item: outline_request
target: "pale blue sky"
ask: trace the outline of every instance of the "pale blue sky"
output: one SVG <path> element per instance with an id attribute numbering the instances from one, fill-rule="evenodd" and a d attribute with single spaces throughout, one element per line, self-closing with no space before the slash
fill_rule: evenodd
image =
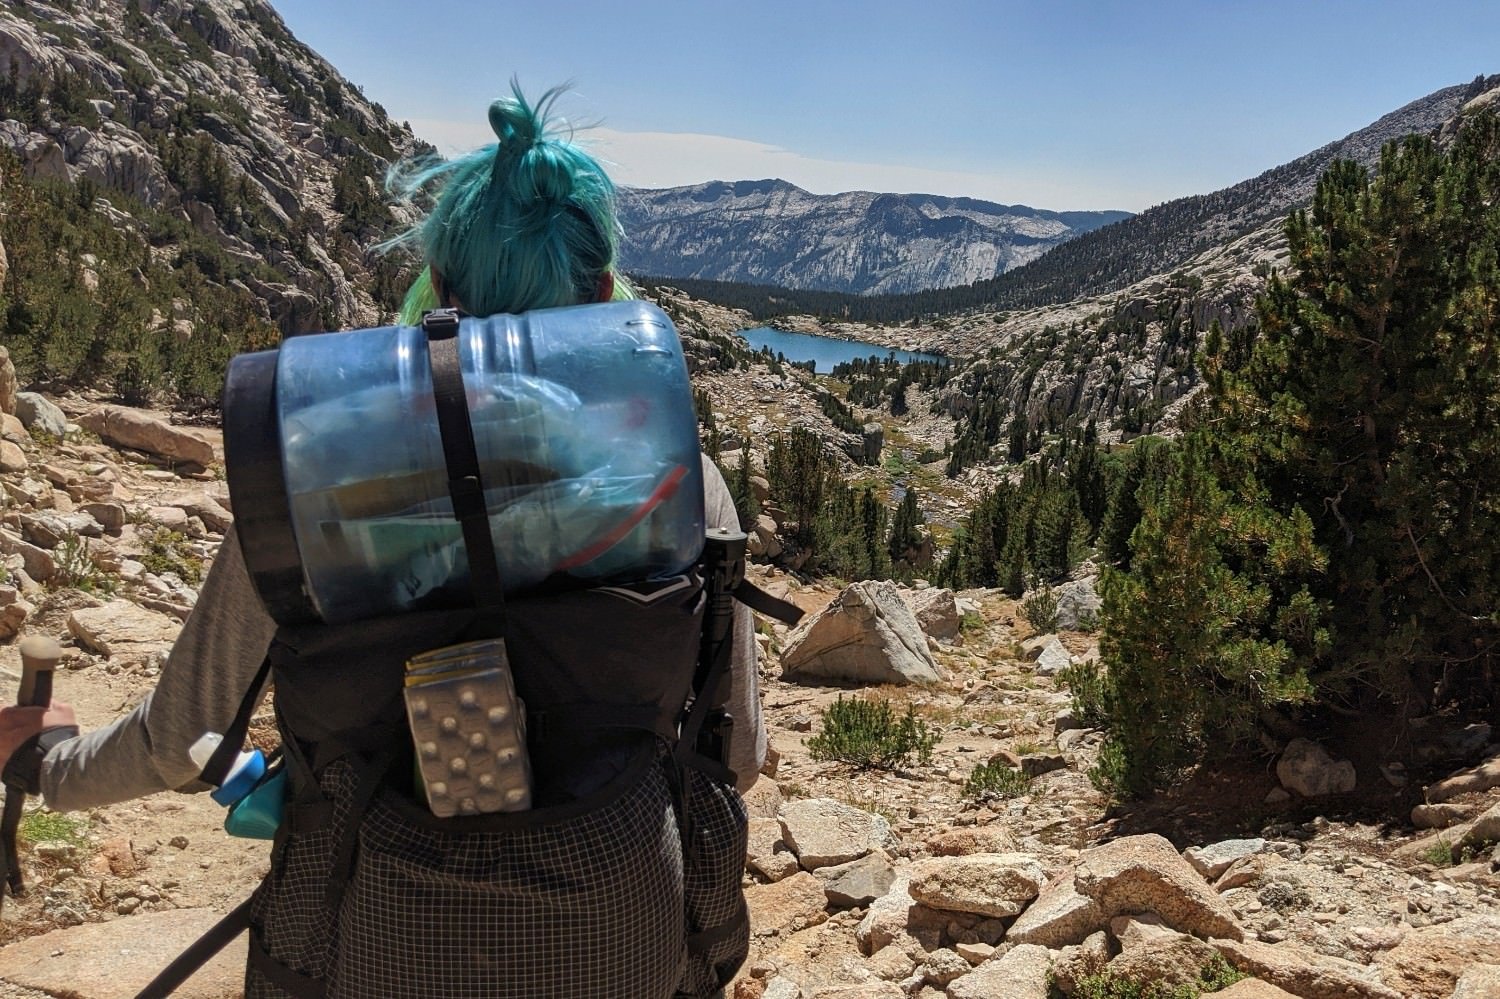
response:
<path id="1" fill-rule="evenodd" d="M 293 31 L 396 117 L 445 150 L 488 142 L 485 107 L 514 73 L 531 93 L 568 80 L 574 88 L 559 106 L 571 120 L 599 125 L 589 133 L 621 182 L 646 187 L 779 176 L 821 194 L 855 189 L 961 195 L 1053 209 L 1142 209 L 1154 203 L 1227 186 L 1310 151 L 1434 90 L 1500 71 L 1500 3 L 1490 0 L 1107 2 L 1103 0 L 930 0 L 920 3 L 761 0 L 753 4 L 677 1 L 630 4 L 577 0 L 271 0 Z"/>

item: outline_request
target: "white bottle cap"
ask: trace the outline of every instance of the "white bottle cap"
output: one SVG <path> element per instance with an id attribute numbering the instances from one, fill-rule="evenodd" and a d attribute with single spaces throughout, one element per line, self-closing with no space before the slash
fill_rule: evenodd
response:
<path id="1" fill-rule="evenodd" d="M 222 741 L 222 735 L 216 732 L 206 732 L 193 743 L 188 752 L 190 758 L 199 771 L 203 770 Z"/>

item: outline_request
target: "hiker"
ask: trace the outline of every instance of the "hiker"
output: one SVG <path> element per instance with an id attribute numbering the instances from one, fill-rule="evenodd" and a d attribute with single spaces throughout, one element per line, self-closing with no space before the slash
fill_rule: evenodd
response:
<path id="1" fill-rule="evenodd" d="M 419 246 L 427 264 L 406 295 L 401 322 L 416 325 L 427 310 L 448 307 L 476 317 L 636 297 L 616 268 L 618 237 L 613 185 L 597 161 L 568 139 L 553 137 L 548 114 L 556 90 L 531 104 L 513 84 L 513 94 L 491 104 L 488 117 L 498 143 L 446 162 L 409 162 L 392 171 L 392 186 L 405 195 L 436 184 L 439 193 L 429 215 L 392 243 Z M 8 707 L 0 711 L 0 758 L 30 770 L 33 783 L 50 807 L 63 811 L 84 809 L 168 789 L 204 790 L 187 749 L 206 732 L 228 732 L 248 688 L 254 686 L 278 627 L 257 596 L 238 540 L 231 527 L 188 619 L 164 664 L 157 686 L 133 711 L 104 728 L 78 736 L 71 707 L 55 700 L 50 709 Z M 752 785 L 767 755 L 758 693 L 753 619 L 737 600 L 733 616 L 733 684 L 726 707 L 734 722 L 726 761 L 741 791 Z M 282 945 L 280 953 L 252 975 L 249 996 L 323 994 L 298 976 L 333 973 L 291 953 L 290 948 L 322 945 L 332 929 L 316 923 L 285 930 L 304 939 Z M 740 529 L 731 495 L 712 461 L 702 458 L 707 526 Z M 468 995 L 464 989 L 432 982 L 382 985 L 383 994 Z M 603 984 L 583 985 L 572 995 L 625 994 Z M 685 854 L 689 835 L 706 835 L 715 825 L 709 820 L 682 832 Z M 710 985 L 679 985 L 679 995 L 716 994 Z M 743 955 L 731 961 L 720 954 L 707 962 L 733 972 Z M 679 786 L 674 793 L 679 811 L 696 790 Z M 273 936 L 257 925 L 250 966 L 257 969 L 256 941 Z M 732 870 L 736 893 L 743 860 L 742 840 Z M 278 920 L 274 900 L 261 908 L 260 920 Z M 721 948 L 723 932 L 691 946 Z M 358 935 L 345 931 L 343 947 L 352 952 Z M 343 982 L 344 994 L 361 994 L 361 985 Z M 508 969 L 494 967 L 487 974 L 504 978 Z M 278 706 L 287 692 L 277 677 Z M 538 984 L 533 994 L 555 994 Z"/>

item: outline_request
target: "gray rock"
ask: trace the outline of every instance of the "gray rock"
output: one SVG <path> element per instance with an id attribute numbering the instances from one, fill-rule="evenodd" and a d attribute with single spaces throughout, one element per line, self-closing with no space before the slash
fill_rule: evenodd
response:
<path id="1" fill-rule="evenodd" d="M 986 961 L 968 974 L 951 982 L 947 992 L 948 999 L 1048 999 L 1050 975 L 1054 954 L 1046 948 L 1030 944 L 1022 944 L 1011 949 L 1000 957 Z"/>
<path id="2" fill-rule="evenodd" d="M 17 404 L 18 388 L 17 375 L 7 347 L 0 346 L 0 413 L 15 414 Z"/>
<path id="3" fill-rule="evenodd" d="M 1336 761 L 1320 745 L 1305 738 L 1297 738 L 1290 742 L 1277 763 L 1276 771 L 1283 788 L 1308 798 L 1348 793 L 1354 790 L 1356 783 L 1355 768 L 1350 760 Z"/>
<path id="4" fill-rule="evenodd" d="M 937 988 L 943 988 L 956 979 L 971 972 L 972 968 L 971 963 L 955 951 L 947 948 L 940 948 L 930 954 L 927 961 L 919 970 L 924 982 Z"/>
<path id="5" fill-rule="evenodd" d="M 888 581 L 865 581 L 851 584 L 822 611 L 792 633 L 782 654 L 783 679 L 793 682 L 819 682 L 831 679 L 850 682 L 907 684 L 938 682 L 941 678 L 924 634 L 913 613 L 902 600 L 895 584 Z"/>
<path id="6" fill-rule="evenodd" d="M 961 628 L 961 618 L 953 592 L 949 589 L 932 587 L 924 589 L 900 591 L 902 598 L 914 614 L 923 632 L 936 639 L 951 640 L 959 635 Z"/>
<path id="7" fill-rule="evenodd" d="M 1039 860 L 1027 854 L 1013 853 L 930 858 L 917 862 L 911 869 L 909 893 L 916 901 L 935 909 L 1004 918 L 1018 915 L 1038 894 L 1045 879 Z"/>
<path id="8" fill-rule="evenodd" d="M 1052 589 L 1057 602 L 1057 628 L 1061 630 L 1088 631 L 1097 626 L 1102 605 L 1102 601 L 1096 590 L 1097 577 L 1091 576 L 1065 583 Z"/>
<path id="9" fill-rule="evenodd" d="M 1083 852 L 1074 873 L 1078 892 L 1096 901 L 1105 916 L 1155 911 L 1173 929 L 1201 937 L 1223 937 L 1239 941 L 1244 935 L 1228 906 L 1164 837 L 1154 834 L 1127 836 Z"/>
<path id="10" fill-rule="evenodd" d="M 119 406 L 103 406 L 80 417 L 79 424 L 97 434 L 106 442 L 121 447 L 131 448 L 174 461 L 204 467 L 214 461 L 213 449 L 208 442 L 188 431 L 172 426 L 154 414 Z"/>
<path id="11" fill-rule="evenodd" d="M 882 817 L 827 798 L 794 799 L 782 805 L 778 815 L 783 840 L 797 856 L 802 867 L 809 871 L 844 864 L 877 850 L 893 848 L 895 843 L 889 823 Z"/>
<path id="12" fill-rule="evenodd" d="M 1261 838 L 1227 840 L 1203 847 L 1191 847 L 1184 851 L 1184 857 L 1205 879 L 1212 880 L 1216 879 L 1238 860 L 1265 851 L 1266 841 Z"/>
<path id="13" fill-rule="evenodd" d="M 222 917 L 207 909 L 178 909 L 134 915 L 101 923 L 88 923 L 12 942 L 0 950 L 0 980 L 53 995 L 64 995 L 87 999 L 130 999 L 182 950 L 186 941 L 195 940 Z M 237 999 L 242 995 L 247 943 L 243 935 L 222 951 L 174 992 L 179 999 Z"/>
<path id="14" fill-rule="evenodd" d="M 909 878 L 902 874 L 893 883 L 890 891 L 873 902 L 856 929 L 856 940 L 865 955 L 874 955 L 887 946 L 895 945 L 918 959 L 925 959 L 923 955 L 941 946 L 944 932 L 953 914 L 940 912 L 919 904 L 909 894 Z"/>
<path id="15" fill-rule="evenodd" d="M 815 873 L 824 883 L 825 893 L 830 905 L 841 908 L 866 906 L 889 892 L 895 880 L 895 874 L 891 862 L 883 853 L 874 852 L 847 863 L 818 869 Z"/>
<path id="16" fill-rule="evenodd" d="M 1042 647 L 1035 664 L 1034 671 L 1037 675 L 1043 676 L 1054 677 L 1071 665 L 1073 660 L 1071 655 L 1056 636 L 1052 636 Z"/>
<path id="17" fill-rule="evenodd" d="M 86 649 L 109 657 L 151 654 L 169 648 L 180 630 L 180 623 L 166 615 L 142 608 L 126 600 L 118 599 L 98 607 L 76 609 L 68 617 L 68 630 Z"/>
<path id="18" fill-rule="evenodd" d="M 1055 754 L 1032 754 L 1022 758 L 1020 768 L 1028 777 L 1035 777 L 1058 770 L 1065 769 L 1068 761 L 1063 757 Z"/>
<path id="19" fill-rule="evenodd" d="M 1078 893 L 1072 873 L 1044 886 L 1037 898 L 1010 927 L 1006 939 L 1015 943 L 1036 944 L 1055 949 L 1080 943 L 1106 927 L 1108 921 L 1095 900 Z"/>
<path id="20" fill-rule="evenodd" d="M 1474 964 L 1465 969 L 1457 982 L 1451 999 L 1492 999 L 1500 994 L 1500 965 L 1488 964 Z"/>
<path id="21" fill-rule="evenodd" d="M 23 537 L 31 543 L 48 550 L 55 549 L 68 538 L 76 536 L 93 538 L 103 536 L 103 527 L 89 513 L 80 511 L 66 514 L 49 511 L 40 511 L 35 513 L 21 514 L 20 519 Z"/>
<path id="22" fill-rule="evenodd" d="M 14 413 L 29 430 L 37 429 L 57 439 L 63 438 L 67 430 L 67 418 L 61 409 L 38 393 L 28 392 L 17 392 L 15 398 Z"/>
<path id="23" fill-rule="evenodd" d="M 1063 752 L 1071 752 L 1087 741 L 1090 737 L 1094 735 L 1096 730 L 1079 728 L 1067 730 L 1058 735 L 1055 741 L 1058 748 Z"/>
<path id="24" fill-rule="evenodd" d="M 57 564 L 50 552 L 4 530 L 0 530 L 0 554 L 20 556 L 23 561 L 24 570 L 29 577 L 39 582 L 50 580 L 57 572 Z"/>

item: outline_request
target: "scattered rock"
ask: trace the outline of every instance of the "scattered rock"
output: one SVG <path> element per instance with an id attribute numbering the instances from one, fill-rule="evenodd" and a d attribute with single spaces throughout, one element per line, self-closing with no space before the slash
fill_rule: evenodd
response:
<path id="1" fill-rule="evenodd" d="M 28 430 L 39 430 L 55 439 L 61 440 L 67 432 L 67 418 L 61 409 L 38 393 L 26 392 L 18 392 L 16 398 L 14 413 Z"/>
<path id="2" fill-rule="evenodd" d="M 109 444 L 141 451 L 176 462 L 205 468 L 214 461 L 213 449 L 209 443 L 188 431 L 173 426 L 154 414 L 121 406 L 104 406 L 82 415 L 78 421 L 81 426 L 95 433 Z"/>
<path id="3" fill-rule="evenodd" d="M 170 647 L 180 629 L 180 622 L 162 614 L 142 608 L 127 600 L 117 599 L 101 606 L 74 610 L 68 616 L 68 631 L 87 649 L 109 657 L 151 652 Z"/>
<path id="4" fill-rule="evenodd" d="M 1246 978 L 1214 994 L 1216 999 L 1299 999 L 1299 997 L 1257 978 Z"/>
<path id="5" fill-rule="evenodd" d="M 923 632 L 932 637 L 942 640 L 950 640 L 958 636 L 961 630 L 961 617 L 953 592 L 945 588 L 927 588 L 916 590 L 902 590 L 900 595 L 913 612 Z"/>
<path id="6" fill-rule="evenodd" d="M 1476 964 L 1465 969 L 1457 982 L 1451 999 L 1493 999 L 1500 994 L 1500 965 L 1490 964 Z"/>
<path id="7" fill-rule="evenodd" d="M 809 871 L 846 863 L 877 850 L 895 846 L 889 823 L 881 816 L 860 810 L 829 798 L 809 798 L 785 802 L 778 815 L 784 841 L 797 856 L 803 868 Z"/>
<path id="8" fill-rule="evenodd" d="M 1227 905 L 1161 835 L 1152 834 L 1125 837 L 1083 852 L 1075 873 L 1077 892 L 1094 900 L 1106 917 L 1143 912 L 1156 912 L 1172 928 L 1201 937 L 1223 937 L 1239 941 L 1244 936 Z"/>
<path id="9" fill-rule="evenodd" d="M 1111 933 L 1121 946 L 1122 952 L 1108 963 L 1108 971 L 1122 978 L 1133 981 L 1159 983 L 1171 987 L 1198 982 L 1201 970 L 1219 953 L 1210 943 L 1166 927 L 1153 913 L 1137 916 L 1120 916 L 1111 921 Z"/>
<path id="10" fill-rule="evenodd" d="M 843 908 L 865 906 L 888 893 L 895 879 L 894 869 L 889 859 L 883 853 L 874 852 L 848 863 L 818 869 L 815 875 L 824 881 L 825 894 L 830 905 Z"/>
<path id="11" fill-rule="evenodd" d="M 937 834 L 926 840 L 927 851 L 934 856 L 963 856 L 973 854 L 1000 854 L 1020 852 L 1019 844 L 1014 835 L 1006 829 L 996 825 L 950 830 Z"/>
<path id="12" fill-rule="evenodd" d="M 1007 999 L 1047 999 L 1049 988 L 1049 977 L 1054 955 L 1047 949 L 1036 945 L 1024 944 L 1013 948 L 1000 957 L 985 962 L 969 974 L 953 981 L 948 987 L 947 999 L 996 999 L 1003 996 Z"/>
<path id="13" fill-rule="evenodd" d="M 1008 931 L 1006 939 L 1016 943 L 1040 945 L 1055 949 L 1081 942 L 1105 928 L 1108 919 L 1095 900 L 1078 892 L 1072 872 L 1044 886 L 1037 898 L 1020 916 Z"/>
<path id="14" fill-rule="evenodd" d="M 745 891 L 753 928 L 758 935 L 788 933 L 819 925 L 827 920 L 826 898 L 822 882 L 812 874 L 803 871 L 774 884 L 748 886 Z"/>
<path id="15" fill-rule="evenodd" d="M 1424 793 L 1424 798 L 1428 804 L 1439 803 L 1464 794 L 1486 791 L 1500 786 L 1500 754 L 1495 754 L 1476 766 L 1458 772 L 1426 789 Z"/>
<path id="16" fill-rule="evenodd" d="M 1211 881 L 1217 879 L 1235 862 L 1265 850 L 1266 842 L 1263 838 L 1224 840 L 1208 846 L 1188 848 L 1182 856 L 1206 879 Z"/>
<path id="17" fill-rule="evenodd" d="M 1072 665 L 1072 657 L 1066 648 L 1056 636 L 1051 636 L 1041 648 L 1034 667 L 1035 673 L 1040 676 L 1054 677 Z"/>
<path id="18" fill-rule="evenodd" d="M 1040 863 L 1031 855 L 1014 853 L 931 858 L 919 862 L 912 866 L 909 894 L 917 901 L 932 908 L 995 917 L 1017 916 L 1038 894 L 1045 879 Z"/>
<path id="19" fill-rule="evenodd" d="M 1276 766 L 1277 775 L 1283 787 L 1304 797 L 1313 798 L 1352 792 L 1357 785 L 1354 764 L 1346 760 L 1336 761 L 1319 744 L 1303 738 L 1296 738 L 1288 744 Z"/>
<path id="20" fill-rule="evenodd" d="M 1080 631 L 1090 631 L 1097 625 L 1102 607 L 1102 601 L 1096 590 L 1097 576 L 1089 576 L 1053 587 L 1053 595 L 1057 602 L 1057 614 L 1056 627 L 1061 630 Z"/>
<path id="21" fill-rule="evenodd" d="M 1366 977 L 1365 968 L 1352 962 L 1305 952 L 1291 944 L 1272 945 L 1264 942 L 1215 939 L 1211 941 L 1229 963 L 1241 971 L 1281 988 L 1303 999 L 1403 999 L 1400 993 Z"/>
<path id="22" fill-rule="evenodd" d="M 1422 804 L 1414 807 L 1411 814 L 1411 822 L 1416 828 L 1433 829 L 1440 829 L 1452 826 L 1468 819 L 1471 813 L 1469 809 L 1450 803 L 1444 802 L 1433 804 Z"/>

